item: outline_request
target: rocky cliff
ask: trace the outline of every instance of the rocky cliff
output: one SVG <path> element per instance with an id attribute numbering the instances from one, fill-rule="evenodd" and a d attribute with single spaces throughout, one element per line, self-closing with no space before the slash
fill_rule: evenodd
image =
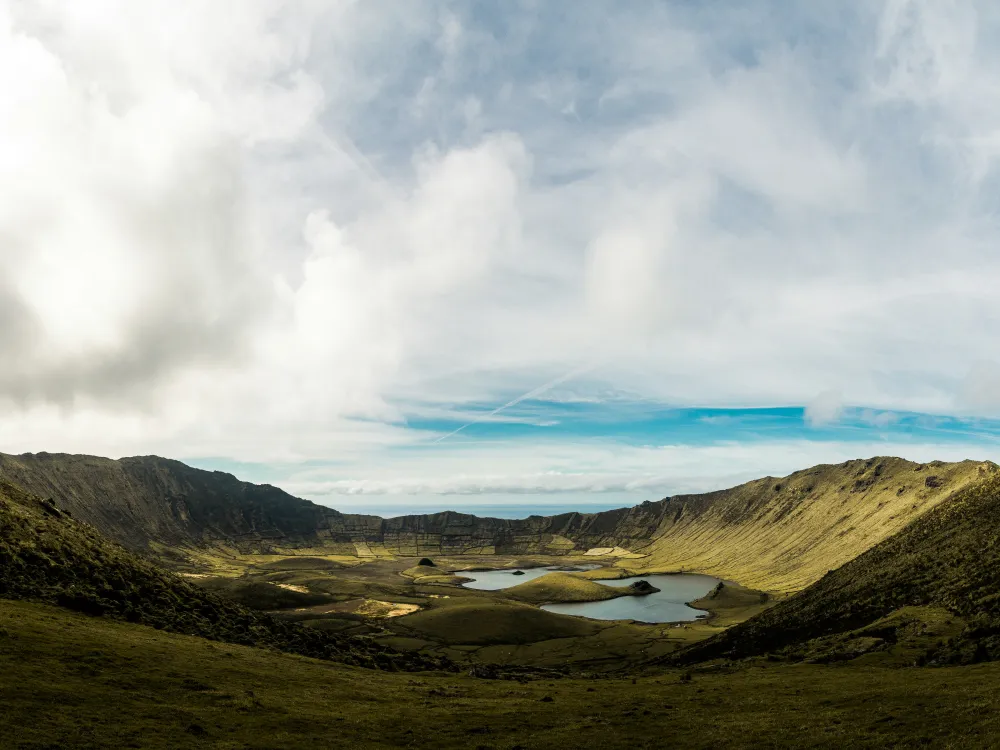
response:
<path id="1" fill-rule="evenodd" d="M 223 545 L 245 553 L 397 554 L 401 555 L 565 553 L 619 547 L 644 556 L 627 562 L 639 569 L 698 570 L 770 590 L 797 590 L 893 534 L 982 475 L 985 466 L 975 462 L 918 464 L 892 458 L 877 458 L 811 468 L 780 479 L 765 478 L 719 492 L 674 497 L 601 513 L 572 513 L 515 520 L 487 518 L 452 512 L 392 518 L 347 514 L 294 497 L 273 486 L 245 483 L 229 474 L 199 470 L 159 456 L 116 459 L 45 453 L 14 456 L 0 454 L 0 477 L 45 498 L 129 548 L 162 556 L 189 548 Z"/>

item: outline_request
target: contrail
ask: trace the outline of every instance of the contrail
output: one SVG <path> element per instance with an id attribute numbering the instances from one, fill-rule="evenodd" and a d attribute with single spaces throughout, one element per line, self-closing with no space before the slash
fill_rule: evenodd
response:
<path id="1" fill-rule="evenodd" d="M 510 407 L 514 406 L 523 401 L 537 396 L 562 383 L 584 374 L 596 368 L 599 363 L 592 363 L 571 371 L 528 392 L 497 408 L 487 414 L 483 415 L 436 439 L 432 444 L 437 444 L 469 427 L 487 419 Z"/>
<path id="2" fill-rule="evenodd" d="M 325 150 L 338 153 L 345 157 L 360 174 L 364 176 L 380 195 L 381 198 L 399 199 L 402 194 L 389 180 L 385 178 L 372 162 L 345 133 L 332 134 L 320 129 L 316 136 L 318 141 Z"/>

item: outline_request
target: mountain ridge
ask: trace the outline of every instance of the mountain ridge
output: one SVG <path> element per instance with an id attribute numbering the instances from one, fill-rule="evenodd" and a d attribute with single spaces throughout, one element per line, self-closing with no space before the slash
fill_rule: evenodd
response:
<path id="1" fill-rule="evenodd" d="M 631 570 L 690 570 L 725 577 L 756 588 L 779 591 L 797 591 L 886 538 L 978 478 L 981 461 L 918 464 L 887 456 L 812 467 L 781 478 L 766 477 L 723 490 L 695 495 L 680 495 L 597 513 L 570 513 L 514 519 L 482 518 L 452 511 L 392 518 L 343 513 L 291 495 L 274 486 L 245 483 L 229 473 L 196 469 L 178 461 L 154 456 L 111 459 L 89 456 L 42 453 L 0 456 L 0 477 L 52 502 L 130 549 L 183 560 L 183 549 L 226 547 L 245 554 L 300 554 L 317 552 L 355 556 L 471 554 L 582 554 L 597 548 L 625 548 L 641 558 L 620 561 Z"/>

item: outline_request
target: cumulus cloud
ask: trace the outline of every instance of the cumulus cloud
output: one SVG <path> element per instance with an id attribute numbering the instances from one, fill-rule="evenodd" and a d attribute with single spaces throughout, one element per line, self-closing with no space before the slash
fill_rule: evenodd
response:
<path id="1" fill-rule="evenodd" d="M 13 3 L 0 9 L 0 238 L 0 303 L 4 367 L 0 372 L 0 394 L 22 402 L 70 402 L 81 396 L 115 401 L 139 394 L 182 368 L 228 360 L 238 356 L 271 302 L 271 286 L 259 262 L 258 226 L 246 196 L 245 153 L 252 145 L 290 139 L 314 117 L 323 95 L 285 39 L 267 29 L 269 15 L 261 4 L 247 4 L 234 18 L 217 6 L 193 5 L 180 14 L 167 3 L 144 6 L 99 1 L 87 4 Z"/>

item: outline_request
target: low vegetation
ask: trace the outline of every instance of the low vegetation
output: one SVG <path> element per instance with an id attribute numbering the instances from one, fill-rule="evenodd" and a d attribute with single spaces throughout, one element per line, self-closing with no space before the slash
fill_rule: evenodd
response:
<path id="1" fill-rule="evenodd" d="M 666 746 L 690 748 L 884 748 L 919 747 L 990 748 L 1000 733 L 1000 714 L 994 711 L 1000 664 L 924 670 L 808 665 L 772 665 L 733 672 L 663 669 L 650 677 L 495 680 L 443 673 L 387 673 L 168 633 L 105 618 L 88 618 L 48 605 L 0 600 L 0 746 L 26 749 L 191 748 L 386 750 L 405 747 L 559 750 L 587 747 L 655 750 Z"/>

